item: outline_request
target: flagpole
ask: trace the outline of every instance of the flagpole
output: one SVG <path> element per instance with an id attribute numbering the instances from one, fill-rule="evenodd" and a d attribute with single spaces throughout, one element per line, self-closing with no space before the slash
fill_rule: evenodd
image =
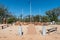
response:
<path id="1" fill-rule="evenodd" d="M 23 18 L 23 7 L 22 9 L 22 20 Z"/>
<path id="2" fill-rule="evenodd" d="M 39 22 L 41 22 L 41 17 L 39 16 Z M 41 10 L 39 8 L 39 15 L 40 15 Z"/>
<path id="3" fill-rule="evenodd" d="M 30 24 L 31 22 L 31 0 L 30 2 Z"/>
<path id="4" fill-rule="evenodd" d="M 21 12 L 22 16 L 22 25 L 23 23 L 23 7 L 22 10 L 22 14 Z"/>
<path id="5" fill-rule="evenodd" d="M 39 16 L 40 13 L 40 8 L 38 14 Z M 40 21 L 40 16 L 39 18 L 39 23 Z"/>
<path id="6" fill-rule="evenodd" d="M 39 10 L 39 16 L 40 14 L 40 8 Z M 40 21 L 40 15 L 39 17 L 39 23 Z"/>

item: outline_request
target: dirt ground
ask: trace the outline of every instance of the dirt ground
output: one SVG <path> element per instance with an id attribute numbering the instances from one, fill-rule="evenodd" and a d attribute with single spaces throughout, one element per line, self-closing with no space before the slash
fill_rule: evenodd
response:
<path id="1" fill-rule="evenodd" d="M 50 33 L 45 35 L 45 36 L 42 35 L 40 31 L 42 30 L 42 26 L 40 25 L 35 25 L 31 24 L 29 25 L 22 25 L 23 35 L 21 37 L 18 33 L 18 26 L 16 25 L 11 25 L 8 27 L 4 29 L 0 29 L 0 40 L 60 40 L 60 25 L 50 25 L 46 26 L 46 29 L 48 29 L 52 27 L 57 27 L 57 31 L 53 32 Z"/>

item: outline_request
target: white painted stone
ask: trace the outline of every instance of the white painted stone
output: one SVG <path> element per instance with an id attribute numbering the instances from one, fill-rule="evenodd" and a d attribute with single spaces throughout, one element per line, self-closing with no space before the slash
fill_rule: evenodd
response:
<path id="1" fill-rule="evenodd" d="M 42 33 L 45 37 L 46 33 L 46 26 L 43 26 L 42 29 Z"/>
<path id="2" fill-rule="evenodd" d="M 21 37 L 22 35 L 22 26 L 18 26 L 18 33 Z"/>

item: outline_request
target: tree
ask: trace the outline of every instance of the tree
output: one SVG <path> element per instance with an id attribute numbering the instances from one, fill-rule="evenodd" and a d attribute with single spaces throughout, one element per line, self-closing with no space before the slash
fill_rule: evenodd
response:
<path id="1" fill-rule="evenodd" d="M 24 21 L 26 22 L 30 22 L 30 15 L 28 15 L 24 17 Z"/>
<path id="2" fill-rule="evenodd" d="M 56 21 L 57 22 L 58 21 L 58 17 L 60 14 L 60 8 L 55 8 L 55 9 L 47 11 L 46 14 L 49 18 L 51 22 L 52 21 Z"/>
<path id="3" fill-rule="evenodd" d="M 0 18 L 2 22 L 6 19 L 7 11 L 8 13 L 7 8 L 3 7 L 5 6 L 0 5 Z"/>
<path id="4" fill-rule="evenodd" d="M 13 17 L 9 17 L 7 20 L 7 23 L 12 23 L 17 21 L 17 18 Z"/>
<path id="5" fill-rule="evenodd" d="M 22 19 L 26 22 L 34 22 L 34 18 L 33 17 L 35 16 L 32 15 L 28 15 L 26 16 Z"/>
<path id="6" fill-rule="evenodd" d="M 41 15 L 36 15 L 33 17 L 34 21 L 34 22 L 38 22 L 41 21 Z"/>
<path id="7" fill-rule="evenodd" d="M 42 16 L 42 20 L 40 21 L 45 22 L 49 22 L 51 20 L 47 17 L 49 16 Z"/>
<path id="8" fill-rule="evenodd" d="M 8 10 L 4 5 L 0 5 L 0 23 L 1 23 L 5 22 L 5 24 L 8 19 L 9 18 L 14 17 Z"/>

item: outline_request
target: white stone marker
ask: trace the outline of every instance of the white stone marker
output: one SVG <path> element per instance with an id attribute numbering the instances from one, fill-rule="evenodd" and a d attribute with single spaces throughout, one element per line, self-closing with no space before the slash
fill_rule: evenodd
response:
<path id="1" fill-rule="evenodd" d="M 18 33 L 21 37 L 22 35 L 22 26 L 18 26 Z"/>
<path id="2" fill-rule="evenodd" d="M 44 37 L 46 34 L 46 26 L 43 26 L 42 29 L 42 33 Z"/>

